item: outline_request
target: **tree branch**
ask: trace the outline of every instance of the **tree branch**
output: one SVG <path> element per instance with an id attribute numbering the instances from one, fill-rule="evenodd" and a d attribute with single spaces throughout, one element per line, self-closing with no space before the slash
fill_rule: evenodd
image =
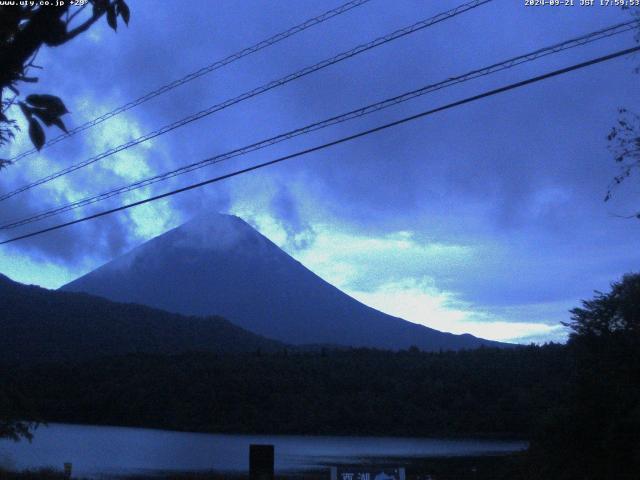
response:
<path id="1" fill-rule="evenodd" d="M 67 22 L 67 27 L 71 21 L 87 7 L 88 3 L 86 4 L 85 4 L 74 12 L 68 19 Z"/>
<path id="2" fill-rule="evenodd" d="M 63 44 L 64 43 L 74 38 L 81 33 L 85 32 L 87 30 L 100 18 L 106 13 L 106 10 L 102 10 L 93 13 L 92 16 L 83 23 L 74 29 L 70 31 L 69 30 L 64 38 Z"/>

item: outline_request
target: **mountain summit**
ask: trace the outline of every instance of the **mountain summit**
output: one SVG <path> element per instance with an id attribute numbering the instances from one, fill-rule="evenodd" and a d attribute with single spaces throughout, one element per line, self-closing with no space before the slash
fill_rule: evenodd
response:
<path id="1" fill-rule="evenodd" d="M 202 316 L 219 315 L 252 332 L 292 344 L 331 344 L 396 349 L 403 349 L 413 345 L 425 350 L 475 348 L 481 345 L 497 346 L 502 344 L 477 338 L 471 335 L 457 335 L 441 332 L 382 313 L 359 302 L 323 280 L 287 254 L 241 219 L 230 215 L 216 214 L 198 217 L 143 244 L 126 254 L 62 287 L 66 291 L 86 292 L 116 301 L 138 303 L 181 314 Z"/>

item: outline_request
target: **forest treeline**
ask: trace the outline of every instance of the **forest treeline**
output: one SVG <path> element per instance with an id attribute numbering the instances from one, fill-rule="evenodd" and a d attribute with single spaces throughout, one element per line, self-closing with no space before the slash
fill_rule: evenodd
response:
<path id="1" fill-rule="evenodd" d="M 277 353 L 225 354 L 195 353 L 176 355 L 135 354 L 103 358 L 81 363 L 54 364 L 8 369 L 0 373 L 1 378 L 13 377 L 13 388 L 30 400 L 24 406 L 47 421 L 149 427 L 194 431 L 262 433 L 284 433 L 376 435 L 499 435 L 525 438 L 531 435 L 536 419 L 544 416 L 563 394 L 564 380 L 569 373 L 565 347 L 558 345 L 509 349 L 486 348 L 458 352 L 426 353 L 415 350 L 395 352 L 364 349 L 299 352 L 284 350 Z"/>
<path id="2" fill-rule="evenodd" d="M 571 311 L 569 342 L 564 345 L 527 346 L 505 349 L 483 348 L 463 351 L 421 352 L 417 348 L 401 351 L 317 348 L 306 350 L 268 344 L 273 350 L 256 349 L 250 352 L 134 353 L 51 363 L 0 363 L 0 436 L 27 437 L 32 424 L 24 420 L 134 426 L 210 432 L 430 436 L 497 436 L 530 439 L 530 449 L 500 478 L 570 480 L 637 480 L 640 469 L 640 274 L 632 274 L 613 284 L 610 293 L 599 293 Z"/>

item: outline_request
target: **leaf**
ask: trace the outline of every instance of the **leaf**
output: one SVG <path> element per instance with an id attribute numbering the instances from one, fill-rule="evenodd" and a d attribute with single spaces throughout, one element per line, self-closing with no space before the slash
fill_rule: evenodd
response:
<path id="1" fill-rule="evenodd" d="M 125 2 L 124 0 L 117 0 L 116 3 L 118 13 L 121 17 L 127 26 L 128 26 L 129 21 L 130 17 L 130 10 L 128 6 Z"/>
<path id="2" fill-rule="evenodd" d="M 67 30 L 65 22 L 59 18 L 55 18 L 50 20 L 47 25 L 43 32 L 43 39 L 45 44 L 51 46 L 56 46 L 60 45 L 66 41 Z"/>
<path id="3" fill-rule="evenodd" d="M 115 31 L 117 31 L 117 21 L 116 17 L 117 17 L 114 5 L 109 5 L 107 8 L 107 21 L 110 27 Z"/>
<path id="4" fill-rule="evenodd" d="M 32 116 L 32 109 L 24 103 L 22 102 L 18 102 L 18 105 L 22 112 L 24 116 L 28 119 L 30 119 Z"/>
<path id="5" fill-rule="evenodd" d="M 26 97 L 27 103 L 36 107 L 41 108 L 46 110 L 56 117 L 69 113 L 62 100 L 56 96 L 44 94 L 34 94 Z"/>
<path id="6" fill-rule="evenodd" d="M 92 15 L 97 16 L 101 14 L 102 12 L 106 10 L 107 6 L 107 0 L 93 0 L 93 10 Z"/>
<path id="7" fill-rule="evenodd" d="M 31 109 L 31 112 L 36 116 L 47 126 L 55 125 L 66 133 L 68 132 L 64 124 L 60 118 L 56 115 L 52 114 L 49 110 L 41 109 Z"/>
<path id="8" fill-rule="evenodd" d="M 44 144 L 45 140 L 45 135 L 41 125 L 39 123 L 35 118 L 31 117 L 29 120 L 29 135 L 32 142 L 38 151 L 40 150 Z"/>
<path id="9" fill-rule="evenodd" d="M 68 133 L 68 131 L 62 120 L 59 118 L 55 118 L 57 119 L 53 120 L 52 124 L 56 126 L 60 129 L 66 133 Z"/>
<path id="10" fill-rule="evenodd" d="M 59 118 L 47 110 L 43 109 L 32 109 L 32 113 L 40 119 L 46 126 L 50 126 Z"/>

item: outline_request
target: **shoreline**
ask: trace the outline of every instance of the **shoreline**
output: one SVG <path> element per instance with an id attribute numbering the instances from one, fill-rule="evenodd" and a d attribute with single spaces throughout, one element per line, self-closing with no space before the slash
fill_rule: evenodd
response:
<path id="1" fill-rule="evenodd" d="M 416 458 L 409 462 L 404 458 L 404 462 L 397 463 L 392 456 L 375 463 L 378 467 L 405 466 L 407 480 L 421 480 L 429 477 L 433 480 L 499 480 L 516 479 L 521 471 L 525 453 L 523 452 L 496 455 L 450 456 Z M 123 480 L 227 480 L 249 480 L 249 473 L 208 470 L 206 471 L 161 471 L 145 473 L 120 474 L 112 476 L 101 474 L 97 477 L 71 476 L 75 480 L 88 480 L 93 478 Z M 68 480 L 61 470 L 44 469 L 15 472 L 0 469 L 0 480 Z M 312 470 L 276 472 L 273 480 L 324 480 L 329 478 L 329 466 L 310 469 Z"/>
<path id="2" fill-rule="evenodd" d="M 74 426 L 104 428 L 148 430 L 158 432 L 165 432 L 204 435 L 262 436 L 277 437 L 289 437 L 294 436 L 298 437 L 321 438 L 334 437 L 341 438 L 356 437 L 365 439 L 370 438 L 408 439 L 441 440 L 449 441 L 464 440 L 519 442 L 527 443 L 531 440 L 514 434 L 504 433 L 488 433 L 484 432 L 466 433 L 431 432 L 419 435 L 404 434 L 400 435 L 389 433 L 335 432 L 310 433 L 302 430 L 298 431 L 286 431 L 277 433 L 260 431 L 227 431 L 221 430 L 215 431 L 172 428 L 150 425 L 121 424 L 72 421 L 44 421 L 40 420 L 34 432 L 34 438 L 40 428 L 51 426 Z"/>

